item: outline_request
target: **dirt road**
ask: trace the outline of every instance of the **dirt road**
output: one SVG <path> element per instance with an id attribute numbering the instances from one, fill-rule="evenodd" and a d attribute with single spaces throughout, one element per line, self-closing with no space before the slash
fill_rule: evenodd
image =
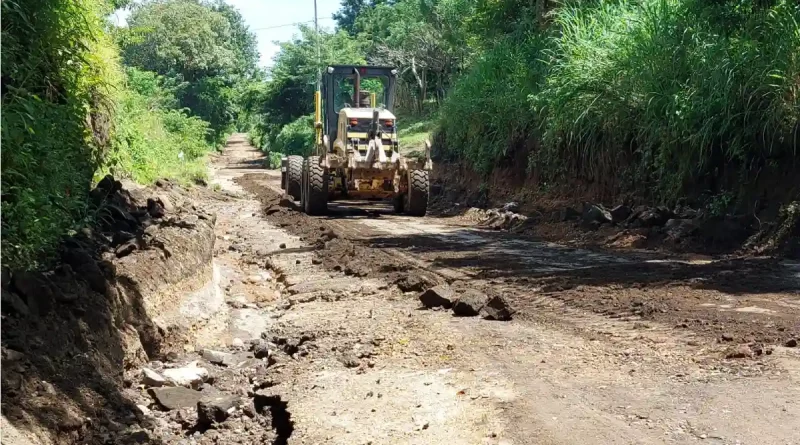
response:
<path id="1" fill-rule="evenodd" d="M 694 263 L 590 252 L 468 227 L 435 217 L 416 219 L 394 215 L 381 205 L 364 205 L 365 211 L 346 204 L 333 204 L 328 217 L 313 218 L 278 207 L 279 173 L 264 170 L 262 157 L 237 134 L 213 166 L 214 181 L 224 190 L 248 193 L 235 203 L 218 208 L 218 259 L 224 277 L 256 273 L 273 273 L 279 285 L 270 306 L 246 309 L 231 320 L 230 335 L 241 337 L 267 331 L 311 339 L 293 360 L 279 363 L 271 391 L 281 395 L 294 422 L 281 443 L 408 444 L 610 444 L 649 443 L 800 444 L 800 349 L 786 346 L 800 334 L 800 280 L 796 266 L 761 260 Z M 396 285 L 408 286 L 409 276 L 425 282 L 454 282 L 505 296 L 518 311 L 513 321 L 504 322 L 454 316 L 444 311 L 419 310 L 418 292 L 401 292 Z M 227 298 L 252 299 L 252 285 L 239 278 Z"/>

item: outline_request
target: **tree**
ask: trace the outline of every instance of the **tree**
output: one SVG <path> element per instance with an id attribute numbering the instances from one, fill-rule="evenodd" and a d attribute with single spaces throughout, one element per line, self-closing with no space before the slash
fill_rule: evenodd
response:
<path id="1" fill-rule="evenodd" d="M 237 118 L 236 94 L 235 90 L 237 83 L 246 82 L 257 74 L 258 55 L 255 36 L 248 29 L 238 11 L 219 0 L 209 3 L 193 0 L 153 0 L 135 5 L 128 21 L 129 29 L 121 34 L 121 44 L 125 64 L 165 76 L 175 86 L 175 92 L 181 106 L 187 108 L 195 115 L 210 123 L 213 133 L 209 136 L 218 144 Z"/>
<path id="2" fill-rule="evenodd" d="M 352 35 L 355 34 L 355 24 L 357 19 L 364 9 L 364 8 L 369 6 L 368 0 L 342 0 L 342 6 L 337 12 L 333 14 L 333 19 L 337 22 L 338 28 L 343 30 Z"/>
<path id="3" fill-rule="evenodd" d="M 313 112 L 313 95 L 319 72 L 331 64 L 365 64 L 363 43 L 343 31 L 332 33 L 322 32 L 318 34 L 310 27 L 302 26 L 300 35 L 292 41 L 280 43 L 281 49 L 274 59 L 274 65 L 268 74 L 270 78 L 258 101 L 263 114 L 262 125 L 259 130 L 266 137 L 267 145 L 272 145 L 283 126 Z M 320 58 L 318 59 L 317 45 L 319 45 Z"/>

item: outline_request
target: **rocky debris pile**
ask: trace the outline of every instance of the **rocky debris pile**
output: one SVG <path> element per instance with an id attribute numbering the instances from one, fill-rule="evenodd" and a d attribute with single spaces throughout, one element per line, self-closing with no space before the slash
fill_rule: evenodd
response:
<path id="1" fill-rule="evenodd" d="M 739 216 L 712 216 L 703 211 L 680 205 L 672 209 L 662 206 L 635 206 L 620 205 L 610 208 L 598 204 L 585 202 L 581 212 L 568 207 L 558 212 L 557 219 L 564 222 L 573 221 L 584 230 L 595 231 L 603 227 L 617 227 L 623 230 L 607 238 L 605 244 L 611 247 L 626 247 L 641 248 L 651 245 L 664 243 L 676 247 L 704 247 L 708 250 L 729 250 L 740 246 L 753 231 L 751 218 Z"/>
<path id="2" fill-rule="evenodd" d="M 463 218 L 476 224 L 480 227 L 496 230 L 519 231 L 524 229 L 530 222 L 527 216 L 516 213 L 519 208 L 519 204 L 515 202 L 510 202 L 499 208 L 487 209 L 471 208 L 466 211 Z"/>
<path id="3" fill-rule="evenodd" d="M 313 345 L 314 335 L 304 334 L 297 337 L 270 336 L 264 332 L 261 339 L 250 341 L 249 346 L 240 340 L 231 342 L 244 347 L 233 346 L 225 350 L 201 349 L 194 354 L 164 362 L 154 360 L 141 368 L 138 380 L 132 383 L 127 395 L 136 402 L 136 423 L 118 435 L 109 437 L 115 444 L 134 433 L 148 440 L 159 440 L 163 443 L 182 443 L 188 438 L 199 444 L 226 443 L 278 443 L 292 434 L 293 426 L 287 403 L 269 390 L 275 385 L 276 373 L 270 371 L 276 363 L 276 354 L 300 355 Z M 262 339 L 272 337 L 271 343 Z"/>
<path id="4" fill-rule="evenodd" d="M 457 284 L 453 286 L 442 284 L 430 288 L 421 293 L 418 298 L 424 307 L 436 310 L 451 309 L 454 315 L 466 317 L 479 316 L 487 320 L 507 321 L 511 319 L 514 312 L 503 297 L 498 295 L 490 296 L 478 290 Z"/>
<path id="5" fill-rule="evenodd" d="M 119 431 L 132 414 L 133 404 L 119 392 L 139 372 L 151 387 L 163 387 L 169 383 L 168 373 L 138 371 L 140 365 L 183 347 L 175 342 L 182 335 L 170 326 L 161 326 L 152 319 L 159 302 L 148 299 L 160 291 L 190 278 L 210 263 L 213 241 L 214 217 L 192 206 L 191 192 L 163 179 L 153 187 L 127 186 L 108 175 L 90 193 L 95 221 L 64 241 L 60 249 L 60 260 L 49 270 L 29 272 L 2 270 L 2 345 L 4 350 L 24 352 L 25 357 L 12 363 L 3 358 L 3 412 L 16 425 L 30 424 L 45 437 L 56 434 L 63 443 L 100 437 L 110 431 Z M 77 387 L 86 388 L 77 396 Z"/>

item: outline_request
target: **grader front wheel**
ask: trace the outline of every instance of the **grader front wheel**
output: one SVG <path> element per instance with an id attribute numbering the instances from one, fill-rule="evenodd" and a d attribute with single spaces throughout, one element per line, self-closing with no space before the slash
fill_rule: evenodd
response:
<path id="1" fill-rule="evenodd" d="M 301 200 L 302 180 L 303 158 L 300 156 L 293 156 L 288 156 L 287 163 L 287 168 L 286 187 L 285 191 L 295 200 Z"/>
<path id="2" fill-rule="evenodd" d="M 324 215 L 327 211 L 329 176 L 327 169 L 319 165 L 319 157 L 313 156 L 306 159 L 303 165 L 303 180 L 304 185 L 303 202 L 303 207 L 306 213 L 310 215 Z"/>
<path id="3" fill-rule="evenodd" d="M 395 209 L 399 205 L 408 215 L 420 217 L 426 215 L 429 198 L 429 178 L 428 171 L 422 170 L 410 170 L 408 173 L 408 189 L 407 193 L 403 199 L 395 203 Z"/>

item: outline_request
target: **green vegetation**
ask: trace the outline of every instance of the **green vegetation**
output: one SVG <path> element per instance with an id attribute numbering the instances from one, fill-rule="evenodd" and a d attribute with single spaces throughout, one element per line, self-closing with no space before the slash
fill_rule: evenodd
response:
<path id="1" fill-rule="evenodd" d="M 235 129 L 248 131 L 253 144 L 268 152 L 273 166 L 282 154 L 305 154 L 311 149 L 313 94 L 319 71 L 329 64 L 392 65 L 398 69 L 396 110 L 403 152 L 420 151 L 432 131 L 436 161 L 462 163 L 487 178 L 498 166 L 520 168 L 555 190 L 586 182 L 607 195 L 623 191 L 672 201 L 701 187 L 716 215 L 737 204 L 744 186 L 777 170 L 796 169 L 800 103 L 800 4 L 791 0 L 447 0 L 345 0 L 336 16 L 338 29 L 318 33 L 304 26 L 294 40 L 283 43 L 268 74 L 258 71 L 255 39 L 236 10 L 221 0 L 72 0 L 4 0 L 2 4 L 2 197 L 3 263 L 12 267 L 34 267 L 51 255 L 59 237 L 84 224 L 91 214 L 87 197 L 92 180 L 107 172 L 147 182 L 164 175 L 190 181 L 204 175 L 203 156 Z M 104 19 L 114 9 L 127 6 L 132 10 L 127 28 L 115 28 Z"/>
<path id="2" fill-rule="evenodd" d="M 195 116 L 188 116 L 184 110 L 170 108 L 176 101 L 175 97 L 163 89 L 160 78 L 152 72 L 144 72 L 134 68 L 127 68 L 127 88 L 123 89 L 115 117 L 115 147 L 101 171 L 118 176 L 131 176 L 135 181 L 146 184 L 165 177 L 174 178 L 187 184 L 206 177 L 204 155 L 212 149 L 205 136 L 210 132 L 209 123 Z"/>
<path id="3" fill-rule="evenodd" d="M 127 6 L 127 0 L 75 0 L 62 3 L 50 0 L 10 0 L 2 2 L 2 201 L 3 267 L 27 269 L 43 266 L 54 254 L 59 239 L 89 222 L 93 213 L 87 194 L 94 180 L 107 172 L 146 183 L 165 176 L 189 182 L 205 176 L 204 154 L 222 141 L 242 113 L 238 100 L 245 85 L 257 77 L 255 40 L 235 10 L 221 2 L 209 3 L 187 0 L 157 0 L 135 4 L 130 29 L 116 29 L 105 19 L 114 9 Z M 155 44 L 171 53 L 148 52 Z M 210 21 L 206 26 L 188 21 L 200 18 Z M 185 63 L 194 56 L 195 66 Z M 186 9 L 197 15 L 185 17 Z M 173 43 L 178 49 L 161 43 Z"/>
<path id="4" fill-rule="evenodd" d="M 766 2 L 717 2 L 661 0 L 584 3 L 555 9 L 553 21 L 561 32 L 547 58 L 550 71 L 531 95 L 531 106 L 541 112 L 542 151 L 536 159 L 539 169 L 552 172 L 555 164 L 565 166 L 568 173 L 597 182 L 618 173 L 620 165 L 628 167 L 634 179 L 653 184 L 665 196 L 673 196 L 705 175 L 718 175 L 728 168 L 743 174 L 772 160 L 791 160 L 797 153 L 796 139 L 800 117 L 800 98 L 797 94 L 800 71 L 800 9 L 796 2 L 776 1 L 769 7 L 758 6 Z"/>
<path id="5" fill-rule="evenodd" d="M 273 126 L 261 146 L 270 150 L 282 128 L 292 122 L 292 135 L 298 134 L 298 118 L 311 112 L 311 89 L 317 64 L 314 51 L 297 52 L 321 40 L 325 53 L 345 45 L 348 57 L 325 57 L 339 64 L 361 59 L 377 65 L 392 65 L 399 69 L 397 110 L 402 144 L 417 150 L 431 129 L 435 134 L 434 153 L 439 161 L 464 163 L 486 177 L 499 166 L 519 166 L 520 157 L 527 158 L 528 173 L 554 187 L 582 182 L 610 194 L 624 189 L 670 202 L 700 186 L 708 197 L 744 185 L 764 169 L 795 165 L 800 124 L 800 4 L 789 0 L 566 0 L 560 3 L 543 0 L 346 0 L 335 16 L 340 32 L 316 36 L 307 29 L 277 56 L 278 65 L 266 90 L 275 87 L 284 100 L 261 103 L 266 126 Z M 305 87 L 290 87 L 285 79 L 305 80 Z M 726 203 L 735 204 L 737 192 Z"/>

